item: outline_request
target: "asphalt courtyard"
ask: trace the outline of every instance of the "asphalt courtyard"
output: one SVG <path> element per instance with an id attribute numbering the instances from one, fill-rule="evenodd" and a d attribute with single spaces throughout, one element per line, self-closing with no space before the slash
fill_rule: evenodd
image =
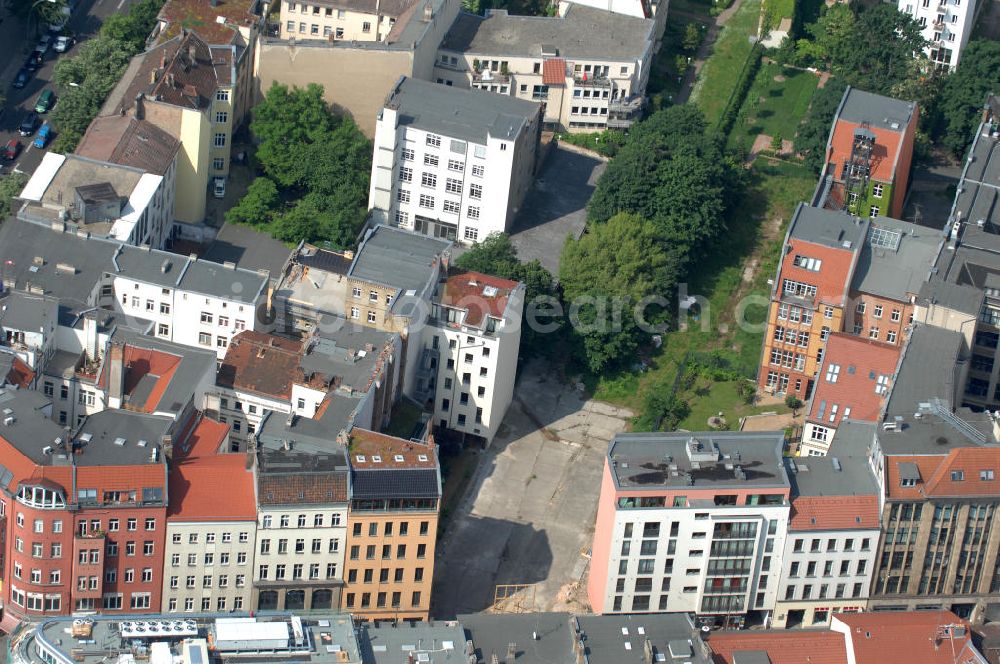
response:
<path id="1" fill-rule="evenodd" d="M 611 436 L 624 429 L 630 412 L 601 403 L 585 400 L 573 387 L 560 383 L 545 363 L 535 362 L 526 366 L 515 390 L 515 399 L 491 448 L 484 452 L 474 479 L 437 551 L 432 613 L 436 618 L 454 618 L 457 614 L 481 612 L 492 607 L 497 585 L 531 585 L 506 603 L 504 611 L 589 611 L 584 593 L 604 458 Z"/>

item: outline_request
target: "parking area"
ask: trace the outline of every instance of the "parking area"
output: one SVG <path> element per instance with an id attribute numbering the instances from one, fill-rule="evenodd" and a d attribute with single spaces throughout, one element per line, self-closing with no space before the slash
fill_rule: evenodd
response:
<path id="1" fill-rule="evenodd" d="M 522 261 L 537 259 L 553 274 L 557 275 L 560 255 L 567 236 L 579 237 L 585 228 L 586 209 L 597 182 L 604 170 L 606 163 L 601 159 L 569 146 L 556 143 L 551 148 L 531 191 L 527 194 L 511 229 L 511 238 Z"/>
<path id="2" fill-rule="evenodd" d="M 573 387 L 561 383 L 547 364 L 537 361 L 526 366 L 515 390 L 515 400 L 492 447 L 483 455 L 468 494 L 460 504 L 439 547 L 436 564 L 433 615 L 439 618 L 454 618 L 457 614 L 478 612 L 491 609 L 497 585 L 529 585 L 506 604 L 506 610 L 589 611 L 584 592 L 604 458 L 609 441 L 616 432 L 624 430 L 631 412 L 585 399 Z"/>

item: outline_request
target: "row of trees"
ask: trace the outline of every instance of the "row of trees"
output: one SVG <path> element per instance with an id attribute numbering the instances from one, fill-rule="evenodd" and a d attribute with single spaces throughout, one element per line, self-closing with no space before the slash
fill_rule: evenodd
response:
<path id="1" fill-rule="evenodd" d="M 717 236 L 724 231 L 726 215 L 736 203 L 745 177 L 742 167 L 725 154 L 716 139 L 707 135 L 705 118 L 696 106 L 688 104 L 659 111 L 633 127 L 626 141 L 600 180 L 590 203 L 588 230 L 579 240 L 569 239 L 562 253 L 559 278 L 566 302 L 578 307 L 579 322 L 572 334 L 578 354 L 595 374 L 631 363 L 639 346 L 648 340 L 648 335 L 633 315 L 636 306 L 655 297 L 657 302 L 643 310 L 647 324 L 668 325 L 672 320 L 666 302 L 673 302 L 678 281 L 685 277 Z M 621 309 L 620 317 L 612 312 Z"/>
<path id="2" fill-rule="evenodd" d="M 96 117 L 108 95 L 121 78 L 130 60 L 144 49 L 146 39 L 155 26 L 157 16 L 164 0 L 140 0 L 127 13 L 112 15 L 103 24 L 99 36 L 82 42 L 75 56 L 61 59 L 54 68 L 53 80 L 59 91 L 59 102 L 50 114 L 58 135 L 51 148 L 57 152 L 70 152 L 74 150 L 92 120 Z"/>
<path id="3" fill-rule="evenodd" d="M 243 199 L 226 213 L 226 221 L 254 226 L 282 241 L 295 242 L 304 239 L 311 242 L 327 241 L 338 247 L 346 247 L 352 244 L 365 218 L 371 166 L 372 146 L 350 118 L 332 111 L 323 98 L 323 87 L 314 83 L 304 88 L 291 88 L 275 83 L 254 110 L 250 128 L 258 143 L 256 160 L 262 174 L 253 181 Z"/>

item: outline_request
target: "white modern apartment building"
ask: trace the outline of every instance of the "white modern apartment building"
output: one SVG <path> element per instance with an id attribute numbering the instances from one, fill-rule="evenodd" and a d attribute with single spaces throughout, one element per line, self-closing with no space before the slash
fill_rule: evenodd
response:
<path id="1" fill-rule="evenodd" d="M 243 610 L 249 610 L 252 587 L 256 523 L 256 511 L 253 468 L 246 468 L 246 456 L 215 453 L 228 434 L 226 426 L 204 418 L 199 426 L 199 441 L 187 455 L 176 460 L 170 476 L 170 506 L 168 510 L 163 579 L 162 610 L 168 613 Z"/>
<path id="2" fill-rule="evenodd" d="M 958 66 L 961 54 L 971 36 L 979 6 L 976 0 L 898 0 L 898 10 L 912 16 L 922 26 L 922 35 L 929 43 L 925 50 L 931 61 L 943 68 L 953 70 Z"/>
<path id="3" fill-rule="evenodd" d="M 829 627 L 834 614 L 867 610 L 871 582 L 875 571 L 880 533 L 881 497 L 877 482 L 868 464 L 867 451 L 874 437 L 874 425 L 844 427 L 827 457 L 785 459 L 793 489 L 792 505 L 788 534 L 782 554 L 778 596 L 771 625 L 775 627 Z"/>
<path id="4" fill-rule="evenodd" d="M 496 434 L 512 399 L 520 340 L 525 286 L 520 283 L 473 272 L 454 273 L 440 284 L 432 309 L 432 315 L 424 334 L 424 355 L 420 369 L 434 377 L 424 385 L 434 388 L 434 421 L 437 426 L 480 437 L 488 445 Z"/>
<path id="5" fill-rule="evenodd" d="M 785 547 L 790 506 L 790 484 L 782 460 L 783 432 L 709 432 L 664 434 L 618 434 L 610 444 L 604 470 L 593 546 L 588 593 L 594 613 L 688 612 L 738 625 L 751 610 L 766 616 L 775 606 L 782 554 Z"/>
<path id="6" fill-rule="evenodd" d="M 460 13 L 439 48 L 433 74 L 435 82 L 450 86 L 486 90 L 502 96 L 541 103 L 544 128 L 559 131 L 584 132 L 627 128 L 642 115 L 651 65 L 663 24 L 655 20 L 609 11 L 601 1 L 601 9 L 570 3 L 561 7 L 560 17 L 511 16 L 506 10 L 492 10 L 485 16 Z M 657 16 L 665 21 L 665 6 Z"/>
<path id="7" fill-rule="evenodd" d="M 540 130 L 539 104 L 526 101 L 454 88 L 402 77 L 389 95 L 377 121 L 369 200 L 375 223 L 393 225 L 431 236 L 471 244 L 493 233 L 507 230 L 533 181 Z"/>

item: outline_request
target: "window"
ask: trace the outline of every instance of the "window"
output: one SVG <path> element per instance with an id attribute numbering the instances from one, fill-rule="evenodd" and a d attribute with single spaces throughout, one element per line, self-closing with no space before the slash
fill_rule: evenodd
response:
<path id="1" fill-rule="evenodd" d="M 475 184 L 471 184 L 469 194 L 471 199 L 482 199 L 482 192 L 483 190 L 482 185 Z"/>
<path id="2" fill-rule="evenodd" d="M 367 316 L 367 322 L 370 323 L 375 323 L 376 321 L 376 312 L 371 310 L 369 310 Z"/>
<path id="3" fill-rule="evenodd" d="M 215 123 L 224 123 L 228 122 L 228 112 L 224 111 L 218 111 L 215 115 Z"/>
<path id="4" fill-rule="evenodd" d="M 432 173 L 427 173 L 425 172 L 421 174 L 421 182 L 422 186 L 429 188 L 436 188 L 436 175 Z"/>
<path id="5" fill-rule="evenodd" d="M 803 283 L 788 279 L 784 279 L 782 288 L 785 295 L 792 295 L 800 297 L 811 298 L 815 297 L 817 293 L 817 287 L 813 285 Z"/>
<path id="6" fill-rule="evenodd" d="M 874 198 L 882 199 L 884 188 L 883 184 L 879 183 L 874 183 L 872 190 L 872 194 Z"/>
<path id="7" fill-rule="evenodd" d="M 873 217 L 871 218 L 877 217 L 880 213 L 880 207 L 877 205 L 872 205 L 870 209 L 870 217 Z"/>
<path id="8" fill-rule="evenodd" d="M 826 378 L 827 382 L 836 383 L 838 379 L 841 367 L 837 364 L 832 364 L 832 363 L 827 366 Z"/>
<path id="9" fill-rule="evenodd" d="M 214 136 L 214 146 L 218 148 L 225 147 L 226 143 L 226 133 L 216 133 Z"/>
<path id="10" fill-rule="evenodd" d="M 403 148 L 401 156 L 402 156 L 402 160 L 407 161 L 412 161 L 414 158 L 414 150 L 407 148 Z"/>
<path id="11" fill-rule="evenodd" d="M 169 336 L 169 325 L 162 323 L 158 325 L 157 332 L 159 336 Z"/>
<path id="12" fill-rule="evenodd" d="M 399 178 L 401 182 L 412 182 L 412 169 L 407 167 L 401 167 L 400 171 Z"/>
<path id="13" fill-rule="evenodd" d="M 210 333 L 199 332 L 199 345 L 209 346 L 211 345 L 212 337 Z"/>
<path id="14" fill-rule="evenodd" d="M 422 194 L 419 197 L 419 203 L 420 207 L 428 209 L 433 209 L 435 204 L 433 196 Z"/>
<path id="15" fill-rule="evenodd" d="M 894 330 L 887 331 L 886 340 L 889 343 L 896 343 L 897 336 L 897 332 Z"/>
<path id="16" fill-rule="evenodd" d="M 217 157 L 218 158 L 213 158 L 213 169 L 217 171 L 224 170 L 225 166 L 225 159 Z"/>
<path id="17" fill-rule="evenodd" d="M 426 135 L 426 145 L 432 147 L 440 147 L 441 141 L 441 137 L 437 135 L 431 134 Z"/>
<path id="18" fill-rule="evenodd" d="M 229 91 L 225 90 L 218 90 L 216 93 L 216 100 L 225 102 L 229 101 Z"/>
<path id="19" fill-rule="evenodd" d="M 964 470 L 955 470 L 951 472 L 951 481 L 955 482 L 958 481 L 964 481 Z"/>
<path id="20" fill-rule="evenodd" d="M 365 33 L 369 33 L 371 30 L 371 23 L 367 21 L 363 23 L 362 27 L 362 31 Z"/>
<path id="21" fill-rule="evenodd" d="M 460 205 L 457 201 L 443 200 L 443 211 L 447 213 L 456 214 L 460 214 Z"/>
<path id="22" fill-rule="evenodd" d="M 360 316 L 360 312 L 358 307 L 351 307 L 351 318 L 354 319 L 358 319 Z"/>
<path id="23" fill-rule="evenodd" d="M 437 167 L 439 164 L 439 159 L 437 155 L 433 154 L 425 154 L 424 157 L 423 164 L 427 166 Z"/>
<path id="24" fill-rule="evenodd" d="M 460 161 L 456 160 L 448 160 L 448 170 L 456 172 L 464 172 L 464 163 Z"/>
<path id="25" fill-rule="evenodd" d="M 451 178 L 446 178 L 446 186 L 445 188 L 447 193 L 461 194 L 462 188 L 462 181 Z"/>
<path id="26" fill-rule="evenodd" d="M 873 307 L 873 316 L 876 318 L 881 318 L 883 313 L 883 306 L 880 304 L 878 304 Z"/>
<path id="27" fill-rule="evenodd" d="M 469 206 L 467 209 L 467 217 L 470 219 L 480 219 L 480 208 L 478 207 Z"/>
<path id="28" fill-rule="evenodd" d="M 793 260 L 794 265 L 801 268 L 812 271 L 820 271 L 822 261 L 819 259 L 812 258 L 799 255 L 796 255 Z"/>
<path id="29" fill-rule="evenodd" d="M 472 175 L 475 177 L 483 177 L 485 168 L 483 165 L 473 165 L 472 170 Z"/>
<path id="30" fill-rule="evenodd" d="M 994 480 L 994 469 L 984 469 L 986 470 L 981 470 L 979 475 L 981 481 L 990 481 Z"/>
<path id="31" fill-rule="evenodd" d="M 869 330 L 868 337 L 871 339 L 878 339 L 879 335 L 879 331 L 880 331 L 878 326 L 871 326 Z"/>

